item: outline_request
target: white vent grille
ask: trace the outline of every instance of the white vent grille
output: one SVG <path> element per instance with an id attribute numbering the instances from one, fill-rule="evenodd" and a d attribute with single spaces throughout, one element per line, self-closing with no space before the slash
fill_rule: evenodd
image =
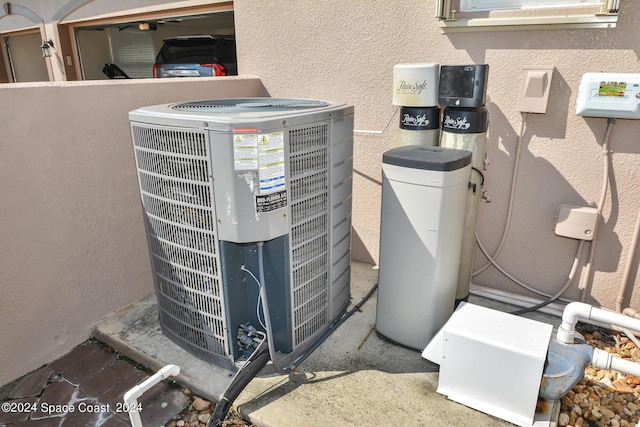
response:
<path id="1" fill-rule="evenodd" d="M 329 319 L 329 281 L 328 248 L 329 230 L 328 219 L 329 209 L 328 194 L 329 138 L 327 124 L 289 131 L 289 169 L 291 177 L 290 183 L 291 239 L 291 256 L 293 304 L 293 345 L 297 346 L 325 326 Z"/>
<path id="2" fill-rule="evenodd" d="M 144 210 L 146 215 L 147 231 L 160 313 L 160 321 L 165 331 L 169 331 L 187 345 L 195 347 L 200 351 L 221 356 L 228 356 L 230 352 L 226 334 L 224 297 L 221 279 L 212 185 L 206 134 L 200 131 L 167 129 L 156 127 L 132 126 L 133 141 Z"/>

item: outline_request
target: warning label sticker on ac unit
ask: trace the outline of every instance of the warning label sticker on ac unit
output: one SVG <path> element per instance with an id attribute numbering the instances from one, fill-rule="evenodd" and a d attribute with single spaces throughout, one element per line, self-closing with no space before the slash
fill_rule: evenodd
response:
<path id="1" fill-rule="evenodd" d="M 286 191 L 280 191 L 265 195 L 256 195 L 256 213 L 264 213 L 279 209 L 287 206 L 287 196 Z"/>
<path id="2" fill-rule="evenodd" d="M 239 134 L 233 136 L 234 169 L 235 171 L 250 170 L 254 170 L 258 169 L 258 134 Z"/>
<path id="3" fill-rule="evenodd" d="M 285 190 L 285 166 L 284 135 L 283 131 L 265 134 L 258 134 L 258 143 L 257 147 L 258 161 L 259 189 L 259 194 L 268 194 Z"/>

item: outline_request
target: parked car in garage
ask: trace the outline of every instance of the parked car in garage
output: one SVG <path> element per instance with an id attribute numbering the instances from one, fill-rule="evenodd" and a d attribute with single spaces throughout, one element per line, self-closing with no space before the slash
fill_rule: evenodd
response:
<path id="1" fill-rule="evenodd" d="M 163 39 L 163 45 L 158 54 L 153 69 L 154 78 L 173 77 L 193 77 L 216 76 L 237 75 L 237 65 L 235 41 L 234 36 L 221 36 L 200 35 L 196 36 L 185 36 Z"/>

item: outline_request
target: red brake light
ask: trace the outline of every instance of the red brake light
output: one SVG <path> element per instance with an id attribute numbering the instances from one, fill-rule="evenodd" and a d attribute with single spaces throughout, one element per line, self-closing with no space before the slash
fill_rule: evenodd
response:
<path id="1" fill-rule="evenodd" d="M 214 72 L 214 76 L 227 76 L 227 70 L 225 66 L 222 64 L 214 63 L 212 64 L 199 64 L 203 67 L 210 67 L 212 68 Z"/>
<path id="2" fill-rule="evenodd" d="M 158 78 L 157 71 L 161 64 L 154 64 L 153 67 L 153 76 L 154 78 Z"/>

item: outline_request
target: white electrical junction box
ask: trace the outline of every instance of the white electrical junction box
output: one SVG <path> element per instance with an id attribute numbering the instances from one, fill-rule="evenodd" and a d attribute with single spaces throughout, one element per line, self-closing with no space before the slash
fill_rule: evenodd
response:
<path id="1" fill-rule="evenodd" d="M 565 205 L 560 205 L 554 231 L 556 235 L 576 239 L 589 241 L 593 240 L 594 233 L 598 216 L 598 212 L 596 208 Z"/>
<path id="2" fill-rule="evenodd" d="M 610 118 L 640 119 L 640 74 L 624 73 L 585 73 L 582 78 L 576 103 L 576 114 L 584 116 Z"/>

